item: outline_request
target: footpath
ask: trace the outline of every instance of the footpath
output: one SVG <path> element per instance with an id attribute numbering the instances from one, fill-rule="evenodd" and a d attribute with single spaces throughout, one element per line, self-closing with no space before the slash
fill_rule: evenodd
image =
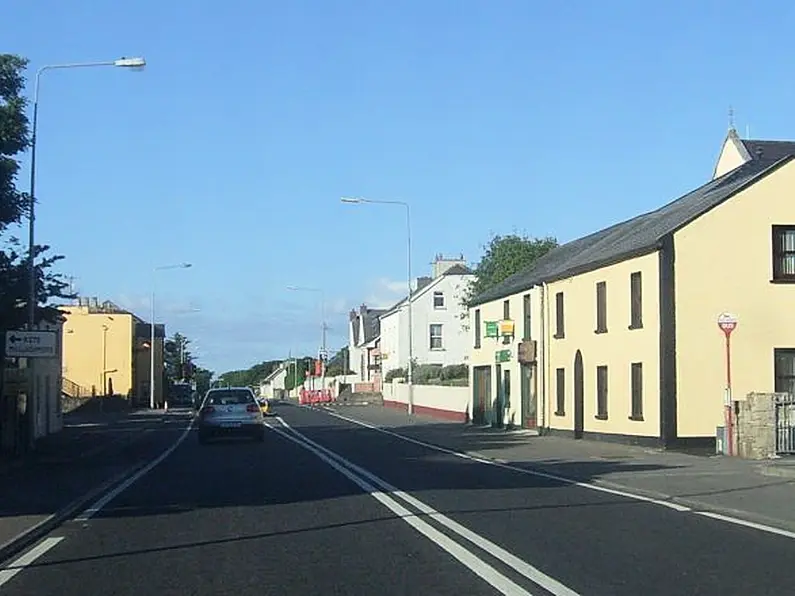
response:
<path id="1" fill-rule="evenodd" d="M 416 440 L 517 467 L 542 472 L 575 481 L 592 483 L 653 499 L 673 502 L 699 510 L 726 515 L 795 532 L 795 458 L 784 458 L 762 462 L 715 455 L 695 455 L 605 442 L 536 435 L 528 431 L 509 431 L 445 421 L 421 415 L 408 416 L 407 412 L 378 406 L 346 406 L 335 405 L 324 408 L 332 412 L 379 427 Z"/>
<path id="2" fill-rule="evenodd" d="M 0 460 L 0 562 L 12 557 L 58 525 L 73 516 L 126 476 L 155 457 L 176 439 L 181 427 L 178 417 L 161 411 L 129 411 L 101 412 L 94 410 L 64 414 L 64 429 L 60 432 L 39 440 L 35 452 L 16 460 Z"/>

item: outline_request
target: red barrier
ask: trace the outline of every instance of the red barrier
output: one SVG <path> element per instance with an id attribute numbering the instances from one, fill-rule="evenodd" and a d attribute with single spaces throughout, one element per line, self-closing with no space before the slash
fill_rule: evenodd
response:
<path id="1" fill-rule="evenodd" d="M 325 390 L 308 390 L 302 389 L 299 395 L 299 404 L 304 405 L 312 405 L 324 403 L 329 403 L 334 401 L 331 391 L 327 389 Z"/>

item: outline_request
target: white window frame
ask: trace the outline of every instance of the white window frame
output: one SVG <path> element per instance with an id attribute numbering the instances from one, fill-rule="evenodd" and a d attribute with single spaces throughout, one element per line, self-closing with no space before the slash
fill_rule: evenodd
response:
<path id="1" fill-rule="evenodd" d="M 440 350 L 444 349 L 443 338 L 443 325 L 439 323 L 433 323 L 429 325 L 429 350 Z M 439 332 L 438 335 L 434 335 L 434 328 L 438 328 Z M 434 340 L 438 340 L 438 345 L 434 345 Z"/>
<path id="2" fill-rule="evenodd" d="M 440 310 L 446 308 L 445 296 L 443 291 L 434 291 L 432 296 L 433 304 L 434 309 Z M 436 304 L 437 297 L 441 298 L 441 304 Z"/>

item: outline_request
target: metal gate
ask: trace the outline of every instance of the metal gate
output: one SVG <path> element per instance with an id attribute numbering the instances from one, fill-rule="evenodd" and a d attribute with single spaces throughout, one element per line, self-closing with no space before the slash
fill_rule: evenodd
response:
<path id="1" fill-rule="evenodd" d="M 791 394 L 778 394 L 775 398 L 776 440 L 776 453 L 781 455 L 788 454 L 795 454 L 795 396 Z"/>

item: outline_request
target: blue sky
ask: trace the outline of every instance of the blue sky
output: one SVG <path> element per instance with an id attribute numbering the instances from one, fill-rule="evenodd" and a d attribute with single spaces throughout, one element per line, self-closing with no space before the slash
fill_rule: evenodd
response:
<path id="1" fill-rule="evenodd" d="M 748 2 L 604 0 L 557 3 L 522 0 L 224 0 L 141 0 L 131 3 L 102 0 L 5 0 L 0 28 L 1 49 L 29 57 L 32 71 L 42 65 L 145 55 L 148 68 L 139 74 L 111 68 L 48 72 L 41 81 L 37 237 L 67 257 L 62 267 L 82 294 L 117 301 L 147 317 L 153 266 L 189 261 L 194 267 L 157 275 L 158 320 L 194 339 L 203 364 L 218 372 L 317 348 L 321 325 L 318 295 L 287 291 L 291 284 L 325 289 L 332 348 L 344 345 L 348 309 L 363 302 L 376 306 L 396 300 L 405 275 L 405 234 L 398 211 L 389 207 L 340 204 L 340 194 L 404 200 L 412 203 L 415 276 L 427 273 L 434 253 L 459 254 L 476 262 L 491 234 L 517 232 L 569 240 L 663 204 L 708 179 L 727 128 L 728 106 L 734 106 L 738 131 L 756 138 L 795 138 L 795 91 L 790 36 L 795 27 L 795 4 L 769 1 L 762 10 Z"/>

